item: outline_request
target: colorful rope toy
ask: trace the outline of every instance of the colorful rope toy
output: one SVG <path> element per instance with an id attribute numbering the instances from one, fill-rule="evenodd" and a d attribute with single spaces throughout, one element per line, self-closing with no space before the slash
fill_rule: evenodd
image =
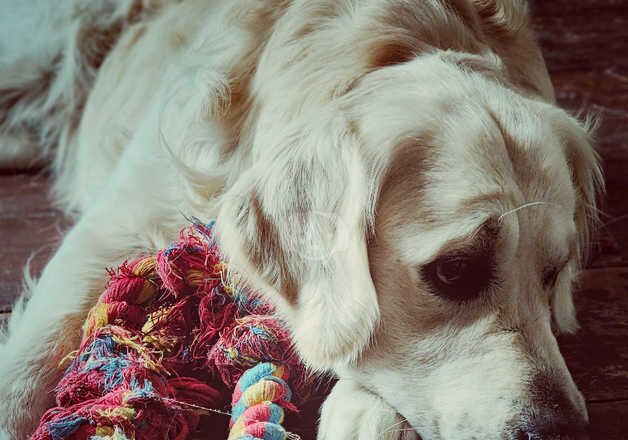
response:
<path id="1" fill-rule="evenodd" d="M 106 289 L 88 315 L 80 348 L 66 357 L 67 369 L 55 390 L 57 406 L 47 411 L 31 439 L 36 440 L 63 440 L 67 439 L 120 440 L 186 439 L 198 427 L 200 416 L 225 403 L 225 391 L 234 387 L 229 440 L 284 440 L 289 435 L 282 425 L 285 410 L 295 411 L 289 382 L 298 395 L 306 390 L 304 368 L 292 347 L 289 334 L 273 314 L 273 309 L 241 284 L 222 259 L 212 235 L 213 223 L 206 225 L 196 222 L 180 232 L 180 239 L 156 254 L 126 262 L 111 274 Z"/>

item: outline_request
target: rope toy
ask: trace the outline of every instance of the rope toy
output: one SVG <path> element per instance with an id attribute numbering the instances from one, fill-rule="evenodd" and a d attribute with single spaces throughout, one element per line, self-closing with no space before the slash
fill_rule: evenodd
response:
<path id="1" fill-rule="evenodd" d="M 46 411 L 31 439 L 36 440 L 128 440 L 187 439 L 198 426 L 201 416 L 226 403 L 225 392 L 233 389 L 229 440 L 285 440 L 289 435 L 282 425 L 285 410 L 296 411 L 289 382 L 300 397 L 307 390 L 304 368 L 292 347 L 289 334 L 273 314 L 273 309 L 256 294 L 247 290 L 222 259 L 213 236 L 213 223 L 206 225 L 196 222 L 181 231 L 178 240 L 156 254 L 125 262 L 115 270 L 109 270 L 110 279 L 98 302 L 90 311 L 84 324 L 82 341 L 78 350 L 69 354 L 61 364 L 69 364 L 55 391 L 57 406 Z"/>

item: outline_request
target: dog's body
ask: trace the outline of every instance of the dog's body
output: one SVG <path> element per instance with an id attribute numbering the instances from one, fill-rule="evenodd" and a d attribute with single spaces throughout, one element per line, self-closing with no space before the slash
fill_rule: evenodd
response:
<path id="1" fill-rule="evenodd" d="M 129 256 L 164 246 L 187 221 L 185 217 L 217 218 L 222 248 L 251 284 L 272 299 L 289 325 L 302 356 L 313 369 L 335 371 L 341 379 L 324 406 L 319 437 L 326 439 L 413 437 L 404 420 L 426 439 L 581 438 L 587 410 L 561 358 L 550 324 L 568 332 L 576 327 L 570 289 L 584 245 L 600 174 L 584 128 L 554 105 L 553 91 L 539 51 L 528 28 L 526 5 L 517 0 L 240 0 L 234 1 L 104 0 L 82 8 L 67 24 L 68 39 L 57 54 L 46 53 L 55 70 L 29 57 L 0 69 L 0 158 L 6 165 L 28 163 L 37 143 L 54 156 L 57 196 L 78 219 L 37 283 L 25 308 L 17 308 L 0 352 L 0 437 L 25 438 L 50 402 L 49 391 L 58 377 L 58 361 L 78 343 L 80 323 L 103 287 L 105 270 Z"/>

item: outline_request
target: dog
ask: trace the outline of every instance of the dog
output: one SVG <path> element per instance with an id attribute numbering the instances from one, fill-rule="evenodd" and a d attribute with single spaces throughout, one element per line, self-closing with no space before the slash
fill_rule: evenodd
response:
<path id="1" fill-rule="evenodd" d="M 77 2 L 59 13 L 44 44 L 25 52 L 17 46 L 0 65 L 0 162 L 7 168 L 48 161 L 56 177 L 54 195 L 75 222 L 41 276 L 15 308 L 0 350 L 0 438 L 26 439 L 51 401 L 60 359 L 77 346 L 82 321 L 103 288 L 107 269 L 138 253 L 151 252 L 167 244 L 190 217 L 217 219 L 217 233 L 224 253 L 252 287 L 266 295 L 290 329 L 301 357 L 313 372 L 331 372 L 339 379 L 322 408 L 318 439 L 352 439 L 588 439 L 586 406 L 560 354 L 555 334 L 578 329 L 571 291 L 586 250 L 603 181 L 588 124 L 558 108 L 543 58 L 530 27 L 528 5 L 522 0 L 102 0 Z"/>

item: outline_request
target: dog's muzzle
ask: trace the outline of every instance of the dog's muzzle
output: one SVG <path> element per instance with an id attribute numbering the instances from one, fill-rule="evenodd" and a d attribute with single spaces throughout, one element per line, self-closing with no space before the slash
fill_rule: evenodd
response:
<path id="1" fill-rule="evenodd" d="M 552 401 L 533 408 L 526 411 L 527 415 L 520 418 L 518 422 L 512 424 L 512 426 L 504 437 L 507 440 L 589 440 L 590 438 L 588 431 L 589 423 L 585 415 L 574 405 L 570 403 L 566 403 L 564 398 L 559 398 Z"/>

